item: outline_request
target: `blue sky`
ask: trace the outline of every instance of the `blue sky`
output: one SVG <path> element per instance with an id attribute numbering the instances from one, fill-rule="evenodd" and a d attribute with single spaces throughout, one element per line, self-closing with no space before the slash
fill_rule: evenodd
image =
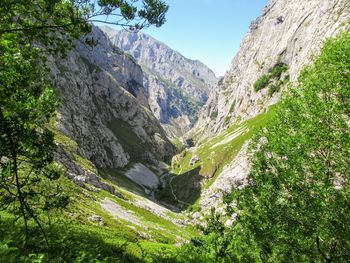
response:
<path id="1" fill-rule="evenodd" d="M 172 48 L 178 51 L 188 58 L 200 60 L 208 66 L 219 76 L 224 75 L 225 71 L 229 69 L 233 58 L 239 47 L 241 40 L 247 32 L 251 21 L 261 14 L 261 10 L 268 2 L 268 0 L 164 0 L 169 4 L 170 8 L 167 15 L 167 22 L 160 28 L 152 28 L 144 29 L 144 32 L 165 43 Z"/>
<path id="2" fill-rule="evenodd" d="M 146 33 L 163 42 L 173 49 L 178 51 L 185 56 L 191 59 L 197 59 L 201 61 L 214 71 L 217 76 L 223 76 L 226 71 L 230 68 L 231 61 L 238 50 L 241 41 L 247 32 L 251 21 L 261 14 L 261 10 L 270 0 L 164 0 L 170 7 L 166 17 L 167 21 L 163 26 L 159 28 L 152 27 L 142 30 Z"/>

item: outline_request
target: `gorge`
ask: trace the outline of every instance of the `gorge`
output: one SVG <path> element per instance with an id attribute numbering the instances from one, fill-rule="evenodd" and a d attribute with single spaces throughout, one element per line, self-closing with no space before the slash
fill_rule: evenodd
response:
<path id="1" fill-rule="evenodd" d="M 56 148 L 54 158 L 63 171 L 58 188 L 69 195 L 69 204 L 57 218 L 58 226 L 67 224 L 60 237 L 59 227 L 48 234 L 53 246 L 51 253 L 58 247 L 61 252 L 52 258 L 53 262 L 97 262 L 279 262 L 264 259 L 262 251 L 248 252 L 255 257 L 229 257 L 227 245 L 214 243 L 223 241 L 217 236 L 210 239 L 213 231 L 224 237 L 235 226 L 240 213 L 231 194 L 255 184 L 250 179 L 255 153 L 266 144 L 263 136 L 256 144 L 252 143 L 280 113 L 281 101 L 290 94 L 289 90 L 302 83 L 303 71 L 312 65 L 327 41 L 336 37 L 342 32 L 349 32 L 350 4 L 345 0 L 296 0 L 271 0 L 257 19 L 253 21 L 229 69 L 223 77 L 218 78 L 210 68 L 197 60 L 191 60 L 142 31 L 119 30 L 106 26 L 93 26 L 90 34 L 74 42 L 74 47 L 62 60 L 51 54 L 46 62 L 52 82 L 60 100 L 55 117 L 51 118 L 47 128 L 53 133 Z M 22 262 L 23 258 L 14 240 L 15 231 L 5 246 L 2 239 L 0 250 L 9 260 L 3 262 Z M 50 260 L 43 248 L 45 242 L 35 236 L 34 250 L 29 252 L 35 259 Z M 210 252 L 211 243 L 226 249 L 222 261 L 215 261 L 221 251 Z M 320 244 L 319 248 L 314 246 L 311 254 L 336 245 L 338 243 Z M 333 254 L 324 252 L 316 262 L 326 262 Z M 59 248 L 65 241 L 69 247 L 79 243 L 77 251 Z M 344 84 L 348 79 L 348 65 L 344 62 Z M 244 252 L 249 243 L 231 249 Z M 194 245 L 188 249 L 198 253 L 198 259 L 188 251 L 185 244 Z M 347 256 L 340 256 L 332 262 L 346 262 Z M 97 43 L 93 46 L 86 45 L 85 40 L 91 38 Z M 12 224 L 9 220 L 2 223 L 3 230 Z M 344 122 L 341 131 L 349 130 L 349 123 Z M 273 260 L 283 259 L 275 250 Z M 201 239 L 203 235 L 209 237 L 208 245 Z M 344 179 L 341 172 L 337 172 L 340 182 Z M 346 141 L 348 137 L 345 131 L 341 140 Z M 2 165 L 6 165 L 6 159 L 0 157 Z M 343 174 L 349 175 L 344 164 Z M 347 116 L 345 111 L 338 116 Z M 305 257 L 303 262 L 312 262 Z M 316 150 L 310 156 L 318 154 Z"/>

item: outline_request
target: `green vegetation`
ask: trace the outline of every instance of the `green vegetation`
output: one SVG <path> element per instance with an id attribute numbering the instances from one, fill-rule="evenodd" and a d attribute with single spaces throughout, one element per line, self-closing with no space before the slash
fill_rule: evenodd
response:
<path id="1" fill-rule="evenodd" d="M 69 245 L 67 240 L 76 242 L 74 230 L 69 237 L 67 232 L 58 225 L 51 225 L 60 218 L 54 213 L 69 204 L 68 189 L 61 188 L 59 177 L 62 172 L 59 166 L 53 162 L 55 147 L 55 139 L 66 145 L 69 151 L 76 151 L 77 144 L 62 134 L 56 132 L 56 137 L 48 121 L 53 117 L 58 104 L 46 62 L 50 56 L 62 59 L 72 46 L 73 41 L 91 30 L 90 21 L 97 21 L 101 15 L 118 15 L 111 23 L 138 29 L 152 25 L 161 26 L 164 22 L 168 6 L 160 0 L 132 1 L 116 1 L 104 0 L 92 5 L 89 1 L 75 1 L 53 0 L 23 1 L 1 0 L 0 5 L 0 154 L 0 216 L 1 232 L 0 248 L 2 259 L 6 262 L 34 262 L 53 261 L 60 262 L 64 260 L 70 261 L 74 258 L 78 262 L 96 260 L 100 254 L 92 253 L 88 258 L 88 249 L 83 249 L 89 242 L 75 250 L 70 250 L 64 245 Z M 74 154 L 75 161 L 87 170 L 93 170 L 94 166 L 80 155 Z M 89 233 L 85 235 L 79 231 L 78 238 L 82 237 L 82 242 L 91 240 Z M 92 38 L 86 38 L 85 42 L 89 45 L 97 44 Z M 76 257 L 64 254 L 69 252 L 77 253 Z M 106 253 L 101 260 L 109 259 Z M 101 7 L 96 9 L 96 4 Z"/>
<path id="2" fill-rule="evenodd" d="M 91 162 L 77 154 L 78 143 L 59 132 L 53 130 L 48 123 L 55 113 L 57 101 L 45 64 L 48 55 L 64 55 L 72 40 L 89 30 L 88 20 L 96 17 L 95 9 L 90 6 L 90 1 L 65 1 L 57 0 L 19 1 L 1 0 L 0 5 L 0 244 L 0 260 L 4 262 L 348 262 L 350 247 L 350 157 L 350 33 L 344 33 L 335 39 L 327 41 L 320 55 L 313 64 L 303 70 L 298 83 L 276 107 L 272 107 L 266 112 L 240 124 L 234 125 L 217 137 L 209 139 L 196 148 L 185 151 L 176 157 L 172 165 L 173 173 L 169 186 L 181 202 L 190 202 L 189 210 L 197 212 L 200 208 L 196 202 L 202 187 L 208 187 L 225 165 L 231 162 L 247 140 L 253 138 L 251 146 L 253 153 L 250 186 L 223 196 L 226 204 L 238 204 L 235 208 L 228 206 L 228 214 L 237 213 L 237 220 L 232 227 L 226 228 L 213 208 L 200 237 L 193 227 L 180 225 L 172 221 L 180 217 L 170 212 L 164 218 L 141 207 L 138 202 L 145 200 L 116 186 L 117 195 L 89 186 L 80 187 L 61 175 L 61 168 L 52 160 L 56 142 L 66 148 L 84 169 L 97 172 Z M 137 21 L 129 27 L 138 29 L 151 24 L 158 26 L 163 24 L 168 6 L 159 0 L 129 1 L 101 0 L 103 15 L 119 14 L 122 19 L 114 23 Z M 137 160 L 148 145 L 139 138 L 127 122 L 116 120 L 110 123 L 110 128 L 124 147 Z M 288 78 L 280 80 L 287 69 L 286 65 L 278 64 L 258 80 L 254 88 L 256 92 L 270 85 L 269 94 L 276 93 Z M 125 213 L 136 220 L 126 220 L 107 212 L 102 206 L 106 200 L 115 203 L 117 212 Z M 174 245 L 191 238 L 191 242 L 178 248 Z M 131 183 L 121 176 L 120 185 Z M 191 159 L 196 156 L 200 161 L 191 163 Z M 89 44 L 93 44 L 93 40 L 86 39 Z M 213 112 L 215 120 L 218 113 Z"/>
<path id="3" fill-rule="evenodd" d="M 0 210 L 6 210 L 22 220 L 24 225 L 24 247 L 28 242 L 29 238 L 28 221 L 32 219 L 42 231 L 43 226 L 37 214 L 43 211 L 47 211 L 65 204 L 64 197 L 60 200 L 61 196 L 53 191 L 51 196 L 42 186 L 46 184 L 54 185 L 53 181 L 58 179 L 60 175 L 60 170 L 53 162 L 54 145 L 53 140 L 53 134 L 44 126 L 54 114 L 57 101 L 53 90 L 46 76 L 46 68 L 41 62 L 42 58 L 38 49 L 19 43 L 20 39 L 15 35 L 0 35 L 0 154 Z"/>
<path id="4" fill-rule="evenodd" d="M 186 150 L 178 155 L 173 159 L 171 172 L 180 178 L 175 178 L 172 183 L 176 196 L 180 196 L 185 197 L 182 201 L 192 204 L 195 202 L 199 192 L 204 189 L 197 189 L 193 195 L 186 194 L 195 181 L 199 182 L 204 180 L 203 188 L 209 187 L 216 177 L 222 170 L 225 165 L 230 163 L 236 156 L 246 141 L 250 139 L 254 134 L 267 124 L 274 114 L 274 107 L 271 107 L 268 111 L 238 125 L 233 125 L 221 134 L 204 142 L 197 147 L 189 150 Z M 201 160 L 192 166 L 190 164 L 190 159 L 196 155 Z M 188 178 L 190 174 L 192 177 Z"/>
<path id="5" fill-rule="evenodd" d="M 280 85 L 272 84 L 269 86 L 269 88 L 268 92 L 269 96 L 272 96 L 275 92 L 279 92 L 281 86 Z"/>
<path id="6" fill-rule="evenodd" d="M 210 119 L 212 120 L 215 120 L 216 119 L 218 115 L 218 111 L 217 110 L 213 111 L 210 115 Z"/>
<path id="7" fill-rule="evenodd" d="M 270 97 L 275 93 L 280 91 L 282 87 L 283 86 L 288 84 L 289 82 L 289 75 L 286 75 L 284 79 L 283 80 L 279 80 L 274 84 L 270 84 L 269 87 L 268 94 Z"/>
<path id="8" fill-rule="evenodd" d="M 133 130 L 133 127 L 128 123 L 127 122 L 120 119 L 115 119 L 108 124 L 108 127 L 113 133 L 116 137 L 119 143 L 122 145 L 126 152 L 128 152 L 132 160 L 133 161 L 137 161 L 142 159 L 142 154 L 146 151 L 151 149 L 151 145 L 146 142 L 143 142 L 137 135 Z"/>
<path id="9" fill-rule="evenodd" d="M 267 87 L 269 83 L 271 78 L 270 75 L 263 75 L 254 83 L 253 87 L 254 85 L 254 91 L 257 92 Z"/>
<path id="10" fill-rule="evenodd" d="M 231 105 L 230 108 L 229 113 L 232 113 L 234 110 L 236 105 L 236 101 L 234 100 Z"/>
<path id="11" fill-rule="evenodd" d="M 271 78 L 278 79 L 280 79 L 283 73 L 287 71 L 288 70 L 288 66 L 286 64 L 282 63 L 278 63 L 270 70 L 269 71 L 270 76 L 271 74 Z"/>
<path id="12" fill-rule="evenodd" d="M 277 111 L 276 118 L 259 137 L 264 137 L 265 144 L 257 137 L 252 148 L 259 148 L 254 157 L 251 178 L 256 182 L 241 193 L 237 193 L 239 211 L 242 217 L 240 221 L 244 236 L 253 238 L 255 247 L 260 253 L 261 260 L 303 262 L 342 262 L 349 258 L 346 252 L 350 250 L 349 237 L 350 209 L 346 204 L 350 198 L 349 185 L 349 177 L 350 131 L 349 127 L 350 95 L 350 33 L 345 33 L 333 40 L 327 41 L 321 53 L 312 66 L 306 68 L 301 74 L 298 85 L 283 100 Z"/>
<path id="13" fill-rule="evenodd" d="M 311 66 L 305 68 L 301 73 L 298 84 L 284 97 L 275 110 L 276 114 L 266 127 L 254 137 L 251 148 L 254 152 L 250 177 L 252 183 L 242 190 L 237 190 L 223 198 L 226 203 L 236 202 L 237 207 L 234 211 L 239 214 L 233 227 L 224 230 L 219 217 L 214 210 L 208 221 L 206 236 L 193 239 L 191 243 L 181 248 L 169 262 L 345 262 L 349 260 L 350 212 L 349 202 L 350 198 L 350 158 L 350 131 L 349 126 L 350 110 L 350 33 L 347 32 L 327 41 L 320 55 Z"/>
<path id="14" fill-rule="evenodd" d="M 175 138 L 171 141 L 172 143 L 176 148 L 178 151 L 182 151 L 182 150 L 184 146 L 184 145 L 183 141 L 179 138 Z"/>
<path id="15" fill-rule="evenodd" d="M 286 64 L 282 63 L 277 63 L 275 66 L 270 69 L 268 74 L 264 75 L 263 75 L 254 83 L 253 88 L 254 86 L 254 91 L 257 92 L 267 87 L 269 87 L 269 94 L 271 97 L 273 93 L 279 91 L 282 85 L 286 84 L 286 82 L 285 81 L 281 81 L 281 78 L 282 74 L 288 70 L 288 66 Z M 286 77 L 285 80 L 290 78 Z"/>
<path id="16" fill-rule="evenodd" d="M 62 260 L 69 262 L 113 262 L 153 262 L 153 258 L 160 254 L 173 252 L 175 248 L 172 244 L 179 240 L 197 235 L 196 231 L 190 227 L 182 228 L 146 210 L 133 205 L 134 199 L 129 195 L 122 193 L 125 199 L 118 198 L 104 191 L 95 193 L 75 185 L 69 180 L 61 177 L 60 182 L 62 188 L 70 197 L 69 205 L 63 210 L 57 211 L 51 214 L 51 225 L 45 225 L 45 232 L 49 241 L 49 250 L 47 251 L 44 241 L 40 236 L 40 231 L 37 226 L 30 221 L 28 227 L 31 238 L 26 249 L 21 249 L 21 241 L 18 237 L 23 234 L 23 226 L 14 220 L 14 215 L 4 212 L 0 212 L 0 234 L 1 238 L 0 253 L 7 262 L 34 262 L 39 261 L 62 262 Z M 142 223 L 141 227 L 125 221 L 116 219 L 102 209 L 100 203 L 104 198 L 108 198 L 127 210 L 132 212 Z M 101 220 L 96 222 L 89 219 L 93 215 L 101 216 Z M 40 217 L 46 217 L 43 213 Z"/>
<path id="17" fill-rule="evenodd" d="M 197 168 L 175 176 L 171 182 L 172 189 L 174 192 L 179 202 L 182 207 L 186 207 L 191 204 L 194 204 L 198 199 L 200 196 L 201 191 L 200 187 L 197 186 L 199 181 L 200 182 L 202 178 L 199 173 L 201 167 L 197 167 Z"/>

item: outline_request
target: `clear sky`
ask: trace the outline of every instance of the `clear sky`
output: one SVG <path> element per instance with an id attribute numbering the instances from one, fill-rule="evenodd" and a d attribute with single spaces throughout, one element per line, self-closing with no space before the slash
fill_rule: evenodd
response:
<path id="1" fill-rule="evenodd" d="M 173 49 L 178 51 L 185 56 L 192 59 L 198 59 L 204 63 L 215 72 L 217 76 L 222 76 L 230 68 L 231 62 L 240 45 L 241 40 L 247 32 L 251 21 L 261 14 L 261 9 L 270 1 L 266 0 L 165 0 L 170 6 L 167 16 L 167 22 L 160 28 L 150 28 L 142 30 L 146 33 L 163 42 Z"/>

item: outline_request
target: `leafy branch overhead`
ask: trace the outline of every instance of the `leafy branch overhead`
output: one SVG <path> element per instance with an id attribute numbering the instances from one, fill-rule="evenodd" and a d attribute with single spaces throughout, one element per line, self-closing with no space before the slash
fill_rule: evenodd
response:
<path id="1" fill-rule="evenodd" d="M 31 40 L 36 40 L 41 39 L 45 45 L 54 44 L 57 39 L 57 31 L 64 36 L 70 36 L 76 39 L 82 32 L 87 34 L 90 30 L 90 22 L 99 22 L 122 26 L 128 29 L 136 30 L 151 26 L 160 27 L 166 21 L 165 16 L 169 6 L 160 0 L 93 0 L 70 0 L 66 1 L 60 0 L 39 0 L 29 1 L 21 0 L 17 1 L 7 0 L 0 1 L 0 36 L 7 33 L 19 32 Z"/>

